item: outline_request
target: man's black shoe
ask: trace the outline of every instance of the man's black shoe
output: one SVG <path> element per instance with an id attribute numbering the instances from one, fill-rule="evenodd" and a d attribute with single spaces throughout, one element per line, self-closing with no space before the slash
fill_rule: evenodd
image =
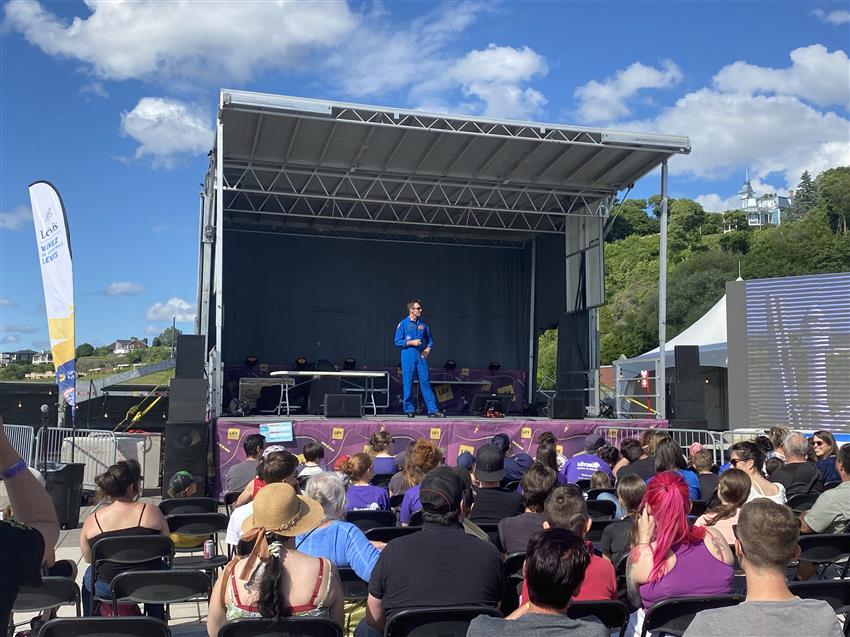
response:
<path id="1" fill-rule="evenodd" d="M 429 413 L 428 416 L 430 418 L 444 418 L 446 417 L 445 413 L 444 413 L 440 411 L 435 411 L 437 412 Z"/>
<path id="2" fill-rule="evenodd" d="M 411 412 L 405 414 L 409 418 L 414 418 L 415 416 L 415 414 Z"/>

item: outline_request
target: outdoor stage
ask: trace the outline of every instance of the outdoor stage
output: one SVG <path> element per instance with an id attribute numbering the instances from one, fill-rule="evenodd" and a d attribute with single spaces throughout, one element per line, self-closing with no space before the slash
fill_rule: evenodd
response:
<path id="1" fill-rule="evenodd" d="M 570 456 L 581 449 L 585 435 L 600 426 L 665 427 L 667 421 L 595 419 L 560 420 L 545 418 L 513 417 L 494 419 L 467 416 L 438 419 L 419 417 L 412 419 L 397 415 L 378 416 L 354 419 L 327 419 L 319 416 L 263 417 L 220 417 L 215 424 L 215 464 L 217 468 L 213 493 L 221 494 L 221 482 L 228 469 L 245 458 L 242 443 L 245 436 L 259 432 L 260 424 L 285 422 L 292 423 L 294 442 L 283 445 L 299 454 L 306 441 L 320 442 L 326 448 L 323 464 L 331 466 L 339 456 L 363 451 L 371 434 L 382 429 L 392 433 L 395 439 L 393 455 L 405 451 L 410 440 L 423 438 L 432 440 L 445 451 L 447 462 L 452 465 L 459 454 L 464 451 L 473 452 L 497 433 L 505 433 L 512 439 L 512 453 L 526 452 L 533 456 L 536 449 L 536 438 L 541 432 L 550 431 L 554 434 L 565 455 Z"/>

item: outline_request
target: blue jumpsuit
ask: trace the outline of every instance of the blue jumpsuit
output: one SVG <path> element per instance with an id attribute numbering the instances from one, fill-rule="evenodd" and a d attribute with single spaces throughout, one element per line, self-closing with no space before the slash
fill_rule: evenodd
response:
<path id="1" fill-rule="evenodd" d="M 403 382 L 403 411 L 409 415 L 415 412 L 412 396 L 412 390 L 414 371 L 418 374 L 420 390 L 425 402 L 429 414 L 437 412 L 437 406 L 435 397 L 430 385 L 428 362 L 420 356 L 423 350 L 433 347 L 433 340 L 429 328 L 420 320 L 412 320 L 407 316 L 398 324 L 395 335 L 395 345 L 401 348 L 401 363 Z M 407 346 L 406 341 L 420 339 L 422 343 L 418 346 Z"/>

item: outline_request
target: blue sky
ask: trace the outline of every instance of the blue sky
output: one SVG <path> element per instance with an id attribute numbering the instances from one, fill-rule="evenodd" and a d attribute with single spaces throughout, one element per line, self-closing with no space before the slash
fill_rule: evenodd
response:
<path id="1" fill-rule="evenodd" d="M 503 117 L 690 135 L 693 154 L 671 161 L 671 195 L 695 198 L 713 211 L 729 208 L 748 168 L 757 191 L 794 189 L 801 172 L 850 164 L 850 65 L 847 58 L 850 17 L 846 2 L 468 2 L 464 3 L 286 2 L 40 2 L 15 0 L 4 4 L 0 68 L 0 349 L 49 346 L 27 185 L 38 178 L 52 181 L 62 194 L 69 218 L 75 269 L 77 341 L 104 344 L 118 338 L 159 334 L 177 314 L 180 329 L 191 331 L 196 293 L 199 189 L 206 166 L 220 87 Z M 633 196 L 646 197 L 658 191 L 658 176 L 649 176 L 636 186 Z"/>

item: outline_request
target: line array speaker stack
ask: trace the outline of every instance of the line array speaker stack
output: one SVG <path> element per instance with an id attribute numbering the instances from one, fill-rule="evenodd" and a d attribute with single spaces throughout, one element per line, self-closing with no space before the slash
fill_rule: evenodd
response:
<path id="1" fill-rule="evenodd" d="M 549 418 L 558 419 L 584 419 L 585 415 L 585 406 L 582 398 L 566 397 L 557 397 L 553 396 L 549 398 L 548 409 Z"/>
<path id="2" fill-rule="evenodd" d="M 205 356 L 204 348 L 205 338 L 203 335 L 188 335 L 180 334 L 177 338 L 175 358 L 175 377 L 179 379 L 200 379 L 204 378 Z"/>
<path id="3" fill-rule="evenodd" d="M 707 429 L 707 424 L 705 408 L 704 385 L 700 371 L 699 346 L 675 346 L 674 351 L 676 374 L 676 382 L 671 385 L 670 426 L 675 428 L 696 429 Z"/>
<path id="4" fill-rule="evenodd" d="M 208 382 L 202 376 L 198 378 L 172 378 L 170 382 L 168 417 L 163 436 L 162 491 L 163 497 L 168 497 L 167 490 L 170 479 L 177 471 L 187 471 L 192 474 L 197 485 L 196 495 L 204 497 L 207 493 L 208 459 L 209 455 L 209 432 L 210 424 L 206 422 Z"/>

